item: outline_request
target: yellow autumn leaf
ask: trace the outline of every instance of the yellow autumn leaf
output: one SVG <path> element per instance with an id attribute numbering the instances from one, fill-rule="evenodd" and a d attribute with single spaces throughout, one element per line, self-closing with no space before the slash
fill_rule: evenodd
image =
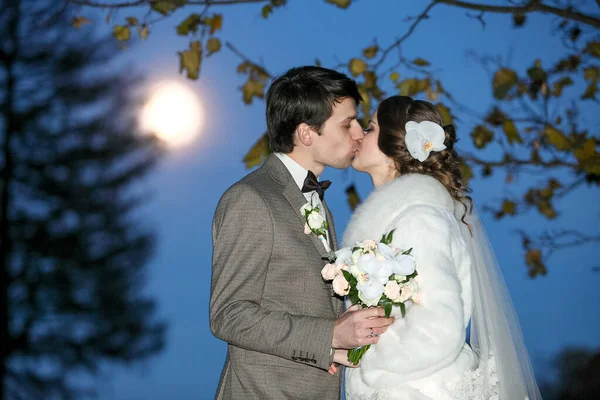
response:
<path id="1" fill-rule="evenodd" d="M 367 65 L 365 61 L 361 59 L 356 58 L 352 58 L 349 64 L 349 69 L 353 76 L 357 76 L 367 70 Z"/>
<path id="2" fill-rule="evenodd" d="M 535 278 L 538 275 L 547 275 L 547 270 L 542 260 L 542 252 L 538 249 L 531 249 L 526 252 L 525 258 L 525 262 L 529 269 L 528 274 L 531 278 Z"/>
<path id="3" fill-rule="evenodd" d="M 214 14 L 212 18 L 208 18 L 206 22 L 210 27 L 210 35 L 214 34 L 217 30 L 221 30 L 223 25 L 223 18 L 222 14 Z"/>
<path id="4" fill-rule="evenodd" d="M 92 21 L 86 17 L 82 16 L 75 16 L 77 17 L 73 17 L 72 24 L 72 26 L 78 29 L 79 29 L 85 24 L 92 23 Z"/>
<path id="5" fill-rule="evenodd" d="M 571 142 L 565 134 L 551 125 L 546 125 L 543 132 L 547 139 L 549 143 L 553 145 L 556 149 L 564 151 L 570 150 L 573 147 Z"/>
<path id="6" fill-rule="evenodd" d="M 418 85 L 418 91 L 421 92 L 425 91 L 429 88 L 431 87 L 431 83 L 429 79 L 427 78 L 419 80 Z"/>
<path id="7" fill-rule="evenodd" d="M 417 59 L 413 60 L 413 64 L 417 65 L 418 66 L 429 66 L 430 64 L 430 63 L 422 58 L 415 58 Z"/>
<path id="8" fill-rule="evenodd" d="M 451 111 L 448 107 L 441 103 L 436 103 L 436 107 L 441 116 L 442 116 L 443 122 L 445 125 L 449 125 L 454 124 L 453 115 L 452 117 Z"/>
<path id="9" fill-rule="evenodd" d="M 122 25 L 115 25 L 113 29 L 113 35 L 117 40 L 122 41 L 126 41 L 130 39 L 131 34 L 130 29 L 128 26 Z"/>
<path id="10" fill-rule="evenodd" d="M 183 36 L 193 33 L 197 32 L 198 26 L 202 23 L 201 16 L 196 13 L 192 13 L 185 18 L 176 28 L 177 34 Z"/>
<path id="11" fill-rule="evenodd" d="M 351 3 L 351 0 L 326 0 L 326 2 L 337 6 L 338 7 L 344 9 L 349 7 Z"/>
<path id="12" fill-rule="evenodd" d="M 410 78 L 404 80 L 397 83 L 396 86 L 399 90 L 401 96 L 412 96 L 416 95 L 419 91 L 419 79 Z"/>
<path id="13" fill-rule="evenodd" d="M 429 86 L 426 90 L 426 96 L 429 101 L 434 102 L 439 98 L 439 94 L 436 92 L 430 87 Z"/>
<path id="14" fill-rule="evenodd" d="M 398 72 L 394 72 L 390 75 L 390 79 L 394 82 L 396 82 L 400 77 L 399 73 Z"/>
<path id="15" fill-rule="evenodd" d="M 464 186 L 468 186 L 469 182 L 474 176 L 472 168 L 467 163 L 463 162 L 459 165 L 460 173 L 461 171 L 461 176 Z"/>
<path id="16" fill-rule="evenodd" d="M 588 42 L 585 49 L 585 52 L 595 57 L 600 58 L 600 42 L 595 41 L 593 42 Z"/>
<path id="17" fill-rule="evenodd" d="M 254 97 L 264 98 L 265 84 L 255 79 L 249 78 L 242 88 L 243 98 L 244 103 L 248 104 L 252 103 Z"/>
<path id="18" fill-rule="evenodd" d="M 593 66 L 584 69 L 584 79 L 591 82 L 597 82 L 600 78 L 600 68 Z"/>
<path id="19" fill-rule="evenodd" d="M 360 104 L 362 113 L 362 123 L 364 127 L 366 127 L 371 116 L 371 99 L 368 93 L 365 91 L 359 88 L 359 92 L 363 100 Z"/>
<path id="20" fill-rule="evenodd" d="M 197 41 L 190 42 L 190 47 L 187 51 L 179 52 L 178 53 L 180 60 L 180 73 L 186 70 L 188 78 L 194 80 L 198 79 L 200 70 L 200 66 L 202 57 L 202 47 L 201 42 Z"/>
<path id="21" fill-rule="evenodd" d="M 247 169 L 260 165 L 265 158 L 270 154 L 269 145 L 268 134 L 265 132 L 244 156 L 243 161 Z"/>
<path id="22" fill-rule="evenodd" d="M 585 92 L 582 94 L 581 99 L 595 99 L 595 96 L 598 91 L 598 87 L 596 83 L 595 82 L 591 82 L 586 88 Z"/>
<path id="23" fill-rule="evenodd" d="M 477 125 L 471 133 L 471 137 L 472 137 L 474 145 L 479 149 L 481 149 L 485 147 L 493 140 L 494 136 L 494 132 L 483 125 Z"/>
<path id="24" fill-rule="evenodd" d="M 515 71 L 507 68 L 501 68 L 495 73 L 493 81 L 493 94 L 496 99 L 503 99 L 507 96 L 509 92 L 518 82 L 518 77 Z"/>
<path id="25" fill-rule="evenodd" d="M 261 11 L 261 14 L 263 18 L 267 19 L 269 15 L 273 12 L 273 9 L 271 5 L 269 4 L 268 4 L 264 6 Z"/>
<path id="26" fill-rule="evenodd" d="M 506 215 L 515 215 L 517 210 L 517 206 L 515 202 L 510 200 L 504 200 L 502 206 L 502 212 Z"/>
<path id="27" fill-rule="evenodd" d="M 523 140 L 520 135 L 513 121 L 511 120 L 505 120 L 503 124 L 503 130 L 510 144 L 513 144 L 514 142 L 523 143 Z"/>
<path id="28" fill-rule="evenodd" d="M 137 26 L 139 24 L 137 18 L 133 17 L 128 17 L 127 16 L 126 21 L 129 26 Z"/>
<path id="29" fill-rule="evenodd" d="M 158 12 L 163 15 L 167 15 L 185 3 L 185 0 L 165 0 L 163 1 L 154 1 L 150 3 L 152 9 Z"/>
<path id="30" fill-rule="evenodd" d="M 364 84 L 365 88 L 370 89 L 374 89 L 377 85 L 377 76 L 375 72 L 371 71 L 365 71 L 363 74 L 365 80 Z"/>
<path id="31" fill-rule="evenodd" d="M 248 70 L 252 68 L 252 63 L 251 63 L 248 61 L 243 61 L 242 63 L 238 65 L 237 70 L 238 73 L 248 73 Z"/>
<path id="32" fill-rule="evenodd" d="M 214 37 L 213 37 L 209 39 L 208 39 L 206 44 L 206 48 L 209 56 L 214 53 L 220 50 L 221 48 L 221 43 L 219 39 Z"/>
<path id="33" fill-rule="evenodd" d="M 574 156 L 581 162 L 586 160 L 596 155 L 596 144 L 594 138 L 590 138 L 585 141 L 582 147 L 574 151 Z"/>
<path id="34" fill-rule="evenodd" d="M 352 184 L 346 188 L 347 200 L 351 210 L 353 212 L 360 203 L 360 199 L 356 190 L 355 186 Z"/>
<path id="35" fill-rule="evenodd" d="M 570 77 L 566 76 L 565 76 L 553 84 L 553 90 L 552 94 L 556 97 L 560 97 L 564 88 L 564 87 L 568 86 L 573 85 L 573 81 Z"/>
<path id="36" fill-rule="evenodd" d="M 378 45 L 375 45 L 368 47 L 363 50 L 363 54 L 365 58 L 373 58 L 376 56 L 379 49 L 379 47 Z"/>

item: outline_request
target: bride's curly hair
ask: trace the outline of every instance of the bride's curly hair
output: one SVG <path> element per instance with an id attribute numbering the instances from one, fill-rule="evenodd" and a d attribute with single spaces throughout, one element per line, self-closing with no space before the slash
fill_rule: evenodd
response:
<path id="1" fill-rule="evenodd" d="M 403 175 L 413 173 L 429 175 L 433 177 L 443 184 L 453 199 L 461 203 L 465 210 L 461 220 L 468 226 L 465 217 L 472 212 L 473 204 L 472 198 L 466 194 L 471 191 L 464 183 L 460 168 L 461 159 L 453 148 L 457 140 L 455 128 L 451 125 L 443 126 L 443 120 L 440 114 L 432 104 L 426 101 L 416 100 L 406 96 L 392 96 L 381 102 L 378 108 L 377 115 L 379 129 L 378 146 L 382 152 L 392 160 L 398 175 Z M 405 126 L 408 121 L 414 121 L 418 123 L 424 121 L 431 121 L 443 127 L 445 134 L 444 143 L 447 149 L 437 152 L 431 152 L 428 158 L 422 162 L 412 157 L 405 144 Z"/>

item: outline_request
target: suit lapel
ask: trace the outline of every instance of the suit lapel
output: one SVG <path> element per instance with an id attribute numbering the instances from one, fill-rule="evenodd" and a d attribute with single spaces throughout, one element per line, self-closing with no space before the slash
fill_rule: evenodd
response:
<path id="1" fill-rule="evenodd" d="M 322 202 L 322 203 L 324 207 L 326 216 L 328 223 L 329 227 L 328 232 L 328 237 L 330 238 L 330 242 L 332 250 L 334 251 L 338 250 L 338 244 L 337 239 L 334 222 L 332 215 L 325 201 Z"/>
<path id="2" fill-rule="evenodd" d="M 282 194 L 288 201 L 297 215 L 298 227 L 303 233 L 306 221 L 300 210 L 303 205 L 308 202 L 294 180 L 290 173 L 278 157 L 273 154 L 271 154 L 264 163 L 263 168 L 266 168 L 272 178 L 281 185 L 283 186 Z M 327 251 L 318 237 L 314 233 L 307 234 L 321 256 L 322 257 L 327 257 Z"/>

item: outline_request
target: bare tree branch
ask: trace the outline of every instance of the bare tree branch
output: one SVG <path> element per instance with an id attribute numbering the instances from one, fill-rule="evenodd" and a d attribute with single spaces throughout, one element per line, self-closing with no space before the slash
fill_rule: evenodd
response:
<path id="1" fill-rule="evenodd" d="M 429 18 L 428 13 L 437 3 L 434 1 L 428 5 L 422 13 L 417 17 L 408 30 L 402 37 L 383 50 L 380 60 L 374 66 L 376 70 L 382 63 L 383 63 L 390 52 L 395 48 L 399 47 L 414 31 L 419 24 L 424 20 Z"/>
<path id="2" fill-rule="evenodd" d="M 130 8 L 145 5 L 150 5 L 159 1 L 160 0 L 134 0 L 114 3 L 89 0 L 66 0 L 67 2 L 83 6 L 108 9 L 113 8 Z M 190 0 L 182 5 L 202 5 L 206 6 L 217 5 L 228 5 L 258 3 L 268 3 L 270 0 Z"/>
<path id="3" fill-rule="evenodd" d="M 600 18 L 578 12 L 573 7 L 561 8 L 555 7 L 545 4 L 540 0 L 531 0 L 523 6 L 499 6 L 475 3 L 458 0 L 434 0 L 434 2 L 465 9 L 496 13 L 519 14 L 523 14 L 539 12 L 556 15 L 570 20 L 580 22 L 600 29 Z"/>
<path id="4" fill-rule="evenodd" d="M 461 158 L 468 162 L 476 165 L 493 167 L 516 166 L 536 166 L 548 168 L 555 167 L 566 167 L 574 169 L 579 167 L 577 163 L 572 163 L 557 159 L 547 161 L 531 159 L 521 159 L 510 157 L 501 160 L 495 161 L 483 160 L 468 152 L 461 152 Z"/>
<path id="5" fill-rule="evenodd" d="M 251 64 L 257 68 L 268 77 L 272 78 L 275 76 L 274 75 L 267 71 L 265 67 L 251 60 L 246 56 L 239 50 L 229 42 L 226 42 L 225 46 L 235 54 L 243 60 Z"/>
<path id="6" fill-rule="evenodd" d="M 600 242 L 600 235 L 588 235 L 578 231 L 570 230 L 566 230 L 558 232 L 545 232 L 536 239 L 537 244 L 542 248 L 547 250 L 549 256 L 556 251 L 571 247 L 575 247 L 594 242 Z"/>

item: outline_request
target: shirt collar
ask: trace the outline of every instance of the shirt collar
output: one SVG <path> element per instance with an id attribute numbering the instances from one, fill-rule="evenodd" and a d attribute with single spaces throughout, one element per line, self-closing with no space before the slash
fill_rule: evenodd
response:
<path id="1" fill-rule="evenodd" d="M 294 180 L 300 189 L 304 186 L 304 182 L 308 174 L 308 170 L 307 170 L 294 160 L 286 154 L 278 152 L 274 153 L 282 162 L 288 170 L 292 176 Z"/>

